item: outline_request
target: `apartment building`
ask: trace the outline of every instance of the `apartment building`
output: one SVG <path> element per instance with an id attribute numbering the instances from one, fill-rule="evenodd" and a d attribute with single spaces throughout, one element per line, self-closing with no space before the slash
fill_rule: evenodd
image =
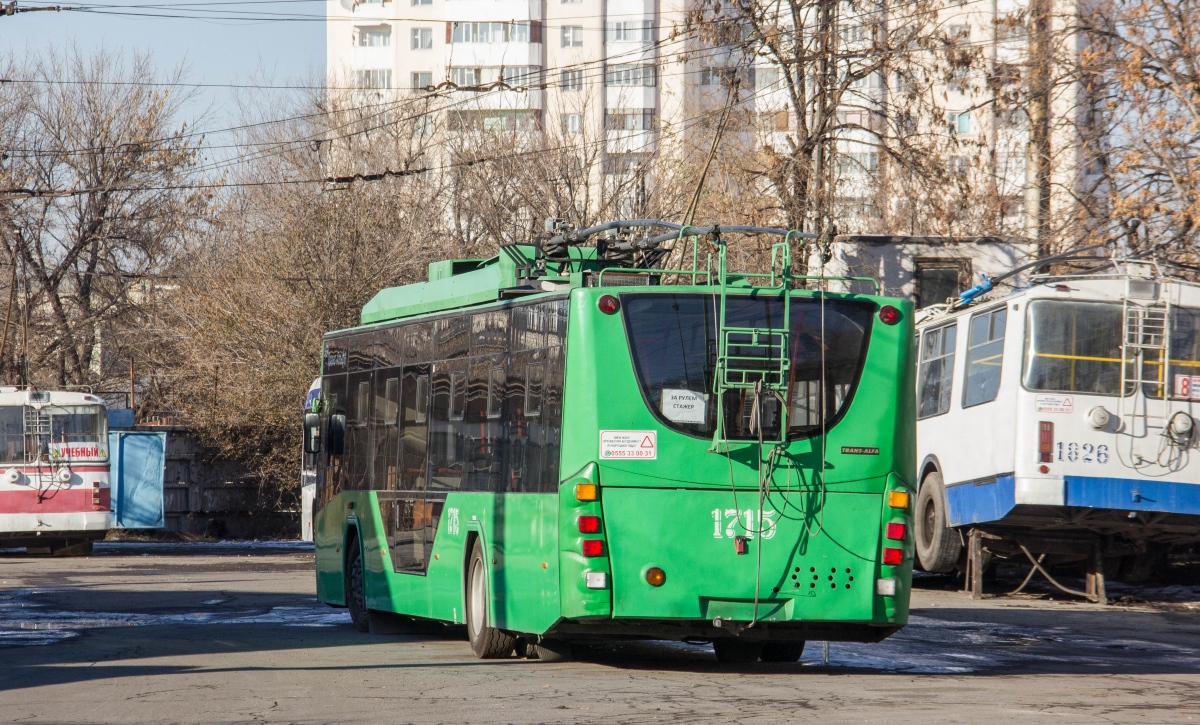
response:
<path id="1" fill-rule="evenodd" d="M 673 32 L 682 27 L 690 0 L 328 0 L 327 67 L 331 85 L 347 84 L 382 95 L 416 95 L 439 89 L 448 129 L 473 123 L 492 128 L 539 128 L 572 137 L 601 151 L 604 173 L 621 173 L 642 164 L 667 143 L 685 139 L 725 103 L 729 68 L 747 60 L 716 49 L 700 49 L 690 36 Z M 982 50 L 982 61 L 974 69 L 952 74 L 933 91 L 945 107 L 933 130 L 953 141 L 943 162 L 951 172 L 989 175 L 999 195 L 1010 199 L 1017 231 L 1021 221 L 1028 125 L 1019 111 L 997 108 L 995 78 L 1003 78 L 1005 68 L 1020 68 L 1029 43 L 1023 26 L 1015 22 L 1027 0 L 947 0 L 933 26 L 949 43 Z M 896 107 L 898 76 L 874 73 L 858 81 L 847 96 L 839 118 L 856 129 L 844 132 L 835 161 L 841 193 L 859 231 L 868 231 L 879 199 L 872 199 L 871 179 L 881 161 L 873 129 L 880 125 L 877 115 L 905 113 Z M 758 118 L 757 141 L 784 149 L 796 120 L 779 70 L 761 61 L 741 70 L 742 104 Z M 869 47 L 874 33 L 880 32 L 877 15 L 845 6 L 838 29 L 845 48 Z M 1081 183 L 1077 158 L 1056 171 L 1055 185 L 1066 194 Z M 1056 95 L 1056 113 L 1078 114 L 1078 95 L 1070 89 Z M 1054 147 L 1065 148 L 1076 140 L 1061 130 Z"/>

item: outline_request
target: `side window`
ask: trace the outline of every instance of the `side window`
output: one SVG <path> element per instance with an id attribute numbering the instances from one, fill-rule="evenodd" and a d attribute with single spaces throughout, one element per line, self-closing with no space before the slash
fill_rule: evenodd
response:
<path id="1" fill-rule="evenodd" d="M 451 395 L 449 420 L 463 420 L 466 407 L 467 393 L 467 377 L 465 372 L 452 372 L 450 377 Z"/>
<path id="2" fill-rule="evenodd" d="M 490 419 L 497 419 L 501 417 L 503 408 L 503 402 L 506 373 L 504 367 L 493 367 L 489 371 L 486 417 Z"/>
<path id="3" fill-rule="evenodd" d="M 918 388 L 918 420 L 947 412 L 950 406 L 957 323 L 926 331 L 922 341 Z"/>
<path id="4" fill-rule="evenodd" d="M 399 400 L 399 378 L 394 377 L 386 379 L 383 410 L 381 415 L 384 426 L 395 426 L 398 424 Z"/>
<path id="5" fill-rule="evenodd" d="M 970 321 L 964 381 L 964 408 L 992 401 L 997 397 L 1001 378 L 1003 349 L 1007 312 L 1007 308 L 1003 307 L 995 310 L 974 315 Z"/>
<path id="6" fill-rule="evenodd" d="M 416 379 L 416 388 L 415 411 L 414 422 L 420 424 L 425 423 L 429 406 L 430 394 L 430 380 L 428 375 L 422 375 Z"/>
<path id="7" fill-rule="evenodd" d="M 524 411 L 525 417 L 536 417 L 541 415 L 543 379 L 543 366 L 539 363 L 527 365 L 526 372 L 526 397 Z"/>
<path id="8" fill-rule="evenodd" d="M 357 427 L 366 427 L 368 423 L 370 409 L 369 405 L 370 401 L 370 389 L 371 385 L 369 380 L 363 380 L 357 384 L 355 399 L 355 409 L 353 418 Z"/>

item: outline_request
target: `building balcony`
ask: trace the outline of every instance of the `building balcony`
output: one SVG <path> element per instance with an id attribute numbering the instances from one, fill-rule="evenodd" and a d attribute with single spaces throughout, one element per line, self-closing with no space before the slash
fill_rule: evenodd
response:
<path id="1" fill-rule="evenodd" d="M 605 107 L 610 110 L 621 110 L 652 109 L 657 107 L 658 89 L 652 86 L 610 86 L 605 89 Z"/>
<path id="2" fill-rule="evenodd" d="M 615 131 L 609 129 L 606 133 L 606 149 L 609 154 L 651 153 L 658 149 L 659 131 L 655 130 Z"/>
<path id="3" fill-rule="evenodd" d="M 542 66 L 542 43 L 527 43 L 511 42 L 509 43 L 458 43 L 448 44 L 445 56 L 446 65 L 460 66 L 498 67 L 537 66 Z"/>
<path id="4" fill-rule="evenodd" d="M 541 3 L 537 0 L 446 0 L 446 18 L 454 20 L 477 21 L 517 21 L 541 19 Z"/>
<path id="5" fill-rule="evenodd" d="M 499 91 L 477 92 L 466 91 L 452 92 L 450 96 L 450 105 L 456 110 L 466 112 L 484 110 L 542 110 L 544 106 L 544 91 L 537 90 L 527 91 Z"/>

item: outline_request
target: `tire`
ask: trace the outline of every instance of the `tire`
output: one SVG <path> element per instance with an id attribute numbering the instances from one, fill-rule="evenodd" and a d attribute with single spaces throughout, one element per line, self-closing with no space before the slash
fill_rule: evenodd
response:
<path id="1" fill-rule="evenodd" d="M 476 539 L 469 562 L 466 584 L 466 617 L 468 640 L 476 657 L 482 659 L 498 659 L 508 657 L 515 649 L 516 638 L 508 633 L 490 626 L 488 615 L 488 604 L 490 597 L 487 572 L 481 544 Z"/>
<path id="2" fill-rule="evenodd" d="M 935 471 L 926 476 L 922 483 L 918 494 L 915 515 L 915 539 L 918 560 L 923 570 L 932 573 L 949 573 L 956 569 L 963 551 L 962 541 L 958 532 L 947 526 L 944 489 L 941 474 Z"/>
<path id="3" fill-rule="evenodd" d="M 557 662 L 567 662 L 571 661 L 573 655 L 572 648 L 568 641 L 552 640 L 540 640 L 535 647 L 536 654 L 539 660 L 550 663 Z"/>
<path id="4" fill-rule="evenodd" d="M 802 656 L 805 646 L 805 641 L 771 641 L 763 644 L 761 658 L 762 662 L 777 663 L 790 663 L 798 661 Z"/>
<path id="5" fill-rule="evenodd" d="M 756 662 L 764 651 L 764 645 L 760 642 L 749 642 L 737 639 L 718 639 L 713 642 L 714 651 L 718 662 L 730 664 L 739 664 Z"/>
<path id="6" fill-rule="evenodd" d="M 346 567 L 345 584 L 345 590 L 346 604 L 355 628 L 360 632 L 365 633 L 369 632 L 370 626 L 370 619 L 365 597 L 363 570 L 360 542 L 356 534 L 350 553 L 350 559 Z"/>

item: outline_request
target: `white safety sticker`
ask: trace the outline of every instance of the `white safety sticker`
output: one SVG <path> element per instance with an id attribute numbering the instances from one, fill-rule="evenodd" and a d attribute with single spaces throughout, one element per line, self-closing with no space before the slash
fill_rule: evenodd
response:
<path id="1" fill-rule="evenodd" d="M 1067 395 L 1037 395 L 1035 401 L 1035 410 L 1039 413 L 1055 413 L 1068 414 L 1073 412 L 1074 405 L 1073 396 Z"/>
<path id="2" fill-rule="evenodd" d="M 1178 399 L 1196 400 L 1200 400 L 1200 376 L 1193 376 L 1176 374 L 1174 378 L 1174 397 Z"/>
<path id="3" fill-rule="evenodd" d="M 600 431 L 600 459 L 629 459 L 650 460 L 657 459 L 657 431 L 604 430 Z"/>
<path id="4" fill-rule="evenodd" d="M 674 389 L 664 388 L 662 392 L 661 408 L 664 416 L 674 422 L 693 424 L 704 424 L 706 420 L 706 402 L 704 394 L 685 389 Z"/>

